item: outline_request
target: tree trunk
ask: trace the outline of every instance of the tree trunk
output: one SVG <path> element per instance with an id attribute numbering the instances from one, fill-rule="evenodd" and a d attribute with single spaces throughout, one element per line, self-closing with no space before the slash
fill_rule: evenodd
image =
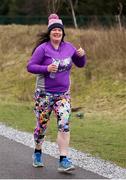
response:
<path id="1" fill-rule="evenodd" d="M 71 8 L 73 19 L 75 28 L 77 29 L 78 27 L 75 14 L 73 5 L 72 0 L 69 0 L 69 1 Z"/>
<path id="2" fill-rule="evenodd" d="M 119 12 L 118 16 L 117 14 L 117 18 L 119 25 L 120 32 L 122 29 L 121 18 L 123 7 L 122 3 L 120 1 L 119 4 L 119 8 L 118 6 Z"/>

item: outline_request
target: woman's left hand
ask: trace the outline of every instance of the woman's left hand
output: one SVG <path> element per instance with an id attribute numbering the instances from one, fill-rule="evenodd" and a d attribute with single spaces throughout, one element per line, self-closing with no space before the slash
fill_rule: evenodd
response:
<path id="1" fill-rule="evenodd" d="M 83 50 L 81 47 L 78 49 L 77 50 L 77 55 L 80 57 L 84 56 L 85 54 L 84 48 Z"/>

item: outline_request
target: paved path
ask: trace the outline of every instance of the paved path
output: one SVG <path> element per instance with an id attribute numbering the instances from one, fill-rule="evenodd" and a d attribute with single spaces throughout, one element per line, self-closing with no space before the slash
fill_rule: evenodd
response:
<path id="1" fill-rule="evenodd" d="M 44 154 L 44 163 L 46 166 L 42 168 L 36 168 L 32 167 L 32 158 L 33 149 L 26 146 L 22 144 L 11 140 L 5 137 L 1 136 L 0 137 L 0 179 L 104 179 L 104 177 L 89 171 L 76 167 L 76 170 L 72 173 L 61 173 L 57 172 L 57 165 L 58 167 L 57 159 L 54 158 L 48 155 Z"/>

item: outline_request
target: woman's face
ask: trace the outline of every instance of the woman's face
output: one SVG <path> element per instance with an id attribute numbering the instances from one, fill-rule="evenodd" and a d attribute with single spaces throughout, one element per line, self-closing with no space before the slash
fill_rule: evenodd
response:
<path id="1" fill-rule="evenodd" d="M 62 39 L 63 35 L 63 32 L 61 28 L 55 28 L 51 30 L 50 35 L 50 40 L 54 42 L 59 42 L 60 43 Z"/>

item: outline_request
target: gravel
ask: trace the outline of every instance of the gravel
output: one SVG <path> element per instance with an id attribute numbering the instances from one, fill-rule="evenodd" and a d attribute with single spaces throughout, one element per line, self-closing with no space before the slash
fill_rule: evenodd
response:
<path id="1" fill-rule="evenodd" d="M 89 154 L 85 153 L 83 153 L 72 148 L 69 148 L 70 156 L 71 159 L 72 157 L 73 164 L 74 164 L 82 168 L 93 172 L 103 176 L 107 178 L 116 179 L 126 179 L 126 169 L 118 166 L 117 165 L 107 161 L 103 160 L 99 158 L 93 157 Z M 12 128 L 6 126 L 2 124 L 0 124 L 0 135 L 1 135 L 15 141 L 23 144 L 32 148 L 34 148 L 34 144 L 33 135 L 30 133 L 19 131 Z M 52 143 L 48 141 L 45 141 L 43 144 L 43 153 L 50 155 L 56 158 L 60 157 L 59 156 L 58 151 L 58 147 L 56 143 Z"/>

